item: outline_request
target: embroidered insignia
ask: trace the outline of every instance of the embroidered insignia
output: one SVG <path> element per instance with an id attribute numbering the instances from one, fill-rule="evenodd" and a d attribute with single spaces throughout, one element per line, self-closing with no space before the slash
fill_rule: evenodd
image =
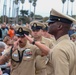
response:
<path id="1" fill-rule="evenodd" d="M 17 30 L 20 32 L 24 31 L 23 30 L 21 27 Z"/>
<path id="2" fill-rule="evenodd" d="M 34 23 L 33 26 L 36 27 L 37 25 L 37 23 Z"/>
<path id="3" fill-rule="evenodd" d="M 57 20 L 60 21 L 60 18 Z"/>
<path id="4" fill-rule="evenodd" d="M 18 54 L 13 54 L 14 57 L 18 57 Z"/>
<path id="5" fill-rule="evenodd" d="M 26 49 L 24 52 L 24 56 L 28 57 L 32 56 L 32 53 L 30 49 Z"/>

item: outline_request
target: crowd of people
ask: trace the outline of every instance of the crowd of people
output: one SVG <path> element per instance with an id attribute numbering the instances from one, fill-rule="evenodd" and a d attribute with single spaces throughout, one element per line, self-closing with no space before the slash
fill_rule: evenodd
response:
<path id="1" fill-rule="evenodd" d="M 6 25 L 5 21 L 4 23 L 0 25 L 0 75 L 76 75 L 76 41 L 76 31 L 74 27 L 72 26 L 76 24 L 76 20 L 73 18 L 67 15 L 65 15 L 53 9 L 50 11 L 50 15 L 49 20 L 48 20 L 45 22 L 41 22 L 36 20 L 32 21 L 28 24 L 23 26 L 24 25 L 16 25 L 12 26 L 11 24 L 7 25 Z"/>

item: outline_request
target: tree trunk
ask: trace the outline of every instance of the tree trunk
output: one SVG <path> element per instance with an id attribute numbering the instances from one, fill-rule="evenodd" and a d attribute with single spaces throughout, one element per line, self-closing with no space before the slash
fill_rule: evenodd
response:
<path id="1" fill-rule="evenodd" d="M 69 0 L 67 0 L 67 14 L 68 16 L 69 4 Z"/>

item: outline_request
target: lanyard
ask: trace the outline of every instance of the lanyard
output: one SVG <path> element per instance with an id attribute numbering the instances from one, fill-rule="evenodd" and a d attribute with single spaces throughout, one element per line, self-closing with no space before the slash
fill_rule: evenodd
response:
<path id="1" fill-rule="evenodd" d="M 18 54 L 18 58 L 19 60 L 18 61 L 12 58 L 12 52 L 13 54 L 12 47 L 10 53 L 11 59 L 15 62 L 20 63 L 22 61 L 23 55 L 23 54 L 25 50 L 24 49 L 21 54 L 20 56 L 20 52 L 21 51 L 17 50 Z"/>

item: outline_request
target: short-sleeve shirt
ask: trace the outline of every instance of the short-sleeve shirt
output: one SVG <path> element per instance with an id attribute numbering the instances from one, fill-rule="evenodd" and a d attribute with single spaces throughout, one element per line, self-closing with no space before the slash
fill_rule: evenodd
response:
<path id="1" fill-rule="evenodd" d="M 27 43 L 25 47 L 24 47 L 22 50 L 19 46 L 18 49 L 20 52 L 20 53 L 24 50 L 22 61 L 20 63 L 14 62 L 16 61 L 11 60 L 12 67 L 11 71 L 11 75 L 35 75 L 35 58 L 37 55 L 41 55 L 41 51 L 35 46 L 31 44 Z M 12 55 L 12 57 L 14 60 L 18 60 L 18 54 L 17 49 Z"/>

